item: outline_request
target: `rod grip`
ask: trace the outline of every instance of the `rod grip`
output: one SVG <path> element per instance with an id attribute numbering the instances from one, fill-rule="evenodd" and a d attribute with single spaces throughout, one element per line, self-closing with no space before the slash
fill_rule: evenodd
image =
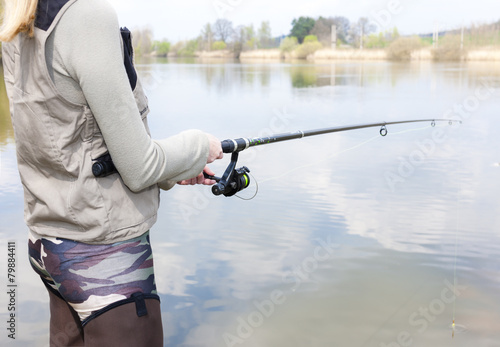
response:
<path id="1" fill-rule="evenodd" d="M 224 153 L 229 153 L 238 152 L 247 149 L 249 146 L 249 139 L 242 138 L 238 138 L 233 140 L 229 139 L 221 141 L 221 146 Z"/>
<path id="2" fill-rule="evenodd" d="M 222 150 L 225 153 L 231 153 L 235 151 L 235 143 L 231 140 L 224 140 L 220 142 L 222 143 L 221 144 Z"/>

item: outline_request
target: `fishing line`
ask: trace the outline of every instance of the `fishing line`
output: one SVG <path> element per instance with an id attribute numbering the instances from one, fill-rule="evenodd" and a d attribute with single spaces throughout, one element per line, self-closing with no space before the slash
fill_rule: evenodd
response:
<path id="1" fill-rule="evenodd" d="M 328 155 L 326 158 L 316 162 L 310 163 L 300 166 L 294 168 L 288 171 L 277 176 L 266 179 L 260 181 L 261 184 L 270 181 L 278 179 L 288 175 L 291 173 L 301 169 L 316 165 L 325 162 L 338 155 L 354 150 L 363 146 L 377 139 L 379 139 L 382 137 L 380 135 L 376 135 L 364 141 L 344 150 Z M 426 127 L 422 127 L 404 130 L 396 132 L 391 132 L 390 135 L 398 135 L 406 133 L 420 131 L 429 128 L 433 126 L 424 126 Z M 445 125 L 440 125 L 438 126 L 447 126 Z M 438 125 L 436 125 L 433 127 L 437 127 Z"/>
<path id="2" fill-rule="evenodd" d="M 253 196 L 249 198 L 245 198 L 239 195 L 235 194 L 234 196 L 242 200 L 248 201 L 254 199 L 256 197 L 259 188 L 258 183 L 254 176 L 250 173 L 247 173 L 253 178 L 254 182 L 255 180 L 256 188 L 255 192 Z"/>

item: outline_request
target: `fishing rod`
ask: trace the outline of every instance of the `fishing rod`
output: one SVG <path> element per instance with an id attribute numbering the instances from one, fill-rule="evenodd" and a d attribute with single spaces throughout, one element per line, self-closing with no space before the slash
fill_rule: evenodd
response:
<path id="1" fill-rule="evenodd" d="M 205 173 L 203 177 L 214 180 L 218 183 L 212 186 L 212 193 L 217 196 L 222 195 L 229 197 L 248 187 L 250 183 L 249 170 L 246 166 L 237 169 L 236 165 L 239 153 L 251 147 L 263 145 L 307 137 L 337 132 L 341 132 L 374 127 L 380 127 L 379 131 L 381 136 L 386 136 L 388 132 L 387 127 L 389 125 L 422 122 L 431 122 L 431 126 L 435 126 L 436 122 L 447 122 L 451 125 L 455 122 L 461 123 L 461 121 L 446 119 L 421 119 L 417 120 L 411 120 L 387 122 L 383 122 L 344 126 L 332 127 L 319 129 L 278 134 L 265 137 L 246 138 L 228 139 L 221 142 L 222 149 L 224 153 L 232 153 L 231 160 L 222 177 L 211 176 Z"/>

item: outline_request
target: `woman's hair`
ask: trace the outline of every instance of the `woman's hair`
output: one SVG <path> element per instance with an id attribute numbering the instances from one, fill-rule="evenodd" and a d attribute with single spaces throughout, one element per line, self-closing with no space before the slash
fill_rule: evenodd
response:
<path id="1" fill-rule="evenodd" d="M 38 0 L 2 0 L 1 3 L 4 9 L 3 16 L 3 22 L 0 31 L 0 41 L 11 41 L 18 33 L 22 32 L 27 33 L 28 36 L 33 37 L 34 25 Z"/>

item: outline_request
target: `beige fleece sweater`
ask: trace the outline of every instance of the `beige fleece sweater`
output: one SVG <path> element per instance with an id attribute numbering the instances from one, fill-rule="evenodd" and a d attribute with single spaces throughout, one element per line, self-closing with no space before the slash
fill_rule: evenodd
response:
<path id="1" fill-rule="evenodd" d="M 159 140 L 152 140 L 144 130 L 123 63 L 123 54 L 118 22 L 116 12 L 106 0 L 82 0 L 75 3 L 66 11 L 47 41 L 46 50 L 46 60 L 50 75 L 61 95 L 73 103 L 88 105 L 92 111 L 102 133 L 115 165 L 126 185 L 133 191 L 139 191 L 156 183 L 163 189 L 169 189 L 178 181 L 194 177 L 200 173 L 206 163 L 209 151 L 209 140 L 205 133 L 198 130 L 189 130 L 168 138 Z M 110 100 L 122 106 L 118 109 L 110 107 Z"/>

